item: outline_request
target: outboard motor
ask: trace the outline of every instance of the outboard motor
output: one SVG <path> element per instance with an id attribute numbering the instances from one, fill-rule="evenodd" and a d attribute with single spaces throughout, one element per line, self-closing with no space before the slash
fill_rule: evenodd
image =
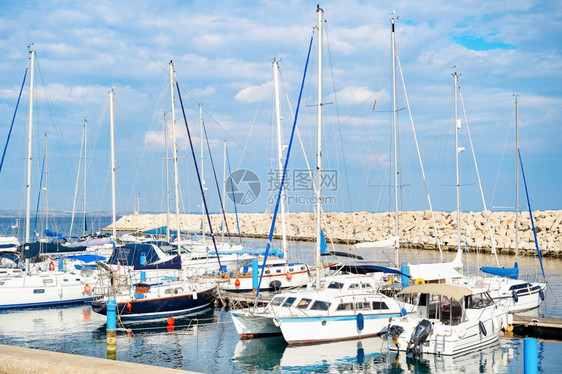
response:
<path id="1" fill-rule="evenodd" d="M 412 353 L 415 355 L 419 355 L 421 352 L 421 345 L 428 339 L 432 332 L 432 323 L 428 320 L 424 319 L 417 325 L 415 330 L 411 338 L 406 351 L 408 355 Z"/>
<path id="2" fill-rule="evenodd" d="M 398 337 L 404 332 L 404 328 L 401 326 L 397 325 L 393 325 L 388 328 L 386 335 L 387 337 L 391 337 L 392 338 L 392 342 L 398 346 Z"/>

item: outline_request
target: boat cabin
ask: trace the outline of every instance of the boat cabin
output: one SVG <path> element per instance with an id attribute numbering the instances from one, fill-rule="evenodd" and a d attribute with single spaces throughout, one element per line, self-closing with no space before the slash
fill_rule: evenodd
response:
<path id="1" fill-rule="evenodd" d="M 415 305 L 415 314 L 420 318 L 424 318 L 432 320 L 437 320 L 446 325 L 457 325 L 466 320 L 468 314 L 472 313 L 477 310 L 493 306 L 494 302 L 486 290 L 482 289 L 477 290 L 465 287 L 447 284 L 425 284 L 407 287 L 397 294 L 403 297 L 402 301 Z"/>

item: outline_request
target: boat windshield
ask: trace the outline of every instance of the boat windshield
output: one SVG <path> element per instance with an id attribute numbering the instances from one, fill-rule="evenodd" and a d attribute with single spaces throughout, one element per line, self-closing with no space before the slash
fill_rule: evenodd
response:
<path id="1" fill-rule="evenodd" d="M 466 304 L 468 309 L 479 309 L 487 307 L 494 304 L 493 300 L 491 298 L 487 292 L 483 292 L 485 293 L 480 293 L 469 296 L 467 296 L 467 300 Z"/>
<path id="2" fill-rule="evenodd" d="M 285 297 L 280 296 L 282 297 L 276 297 L 271 301 L 271 305 L 273 306 L 277 306 L 281 305 L 281 304 L 285 298 Z"/>
<path id="3" fill-rule="evenodd" d="M 282 304 L 281 306 L 286 307 L 288 307 L 292 305 L 296 299 L 296 297 L 288 297 Z"/>
<path id="4" fill-rule="evenodd" d="M 312 305 L 310 309 L 313 310 L 328 310 L 331 304 L 328 302 L 320 300 L 316 300 Z"/>
<path id="5" fill-rule="evenodd" d="M 343 289 L 344 285 L 343 283 L 339 282 L 332 281 L 328 286 L 327 288 L 330 289 Z"/>

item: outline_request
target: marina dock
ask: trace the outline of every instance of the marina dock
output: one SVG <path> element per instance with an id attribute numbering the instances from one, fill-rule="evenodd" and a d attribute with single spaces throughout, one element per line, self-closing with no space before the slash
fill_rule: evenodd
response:
<path id="1" fill-rule="evenodd" d="M 542 339 L 550 339 L 562 341 L 562 319 L 558 318 L 552 318 L 528 316 L 518 315 L 514 315 L 513 321 L 514 333 L 521 336 L 541 338 Z"/>
<path id="2" fill-rule="evenodd" d="M 4 345 L 0 345 L 0 371 L 3 373 L 42 373 L 46 374 L 53 373 L 61 374 L 88 373 L 120 374 L 125 373 L 143 374 L 144 373 L 157 374 L 178 373 L 178 370 L 164 367 L 140 364 L 128 362 L 56 352 Z M 195 372 L 185 371 L 181 371 L 181 373 L 191 374 L 196 374 Z"/>
<path id="3" fill-rule="evenodd" d="M 237 309 L 259 306 L 265 306 L 270 302 L 274 295 L 266 292 L 260 293 L 257 299 L 254 292 L 229 292 L 221 291 L 217 297 L 215 302 L 215 306 L 220 308 Z"/>

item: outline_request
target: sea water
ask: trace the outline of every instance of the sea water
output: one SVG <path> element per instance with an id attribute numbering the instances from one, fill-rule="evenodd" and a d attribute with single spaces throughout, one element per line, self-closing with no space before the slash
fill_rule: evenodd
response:
<path id="1" fill-rule="evenodd" d="M 116 360 L 209 373 L 303 373 L 307 372 L 330 373 L 454 373 L 523 373 L 523 342 L 522 338 L 501 338 L 496 344 L 456 357 L 425 355 L 420 359 L 409 359 L 402 353 L 390 352 L 387 344 L 382 338 L 377 338 L 304 346 L 288 346 L 281 337 L 240 340 L 228 311 L 215 308 L 193 317 L 177 319 L 173 328 L 167 326 L 166 321 L 118 328 Z M 41 349 L 101 358 L 107 358 L 105 327 L 105 317 L 92 312 L 89 304 L 71 307 L 9 311 L 0 313 L 0 344 Z M 535 315 L 562 318 L 562 307 L 558 301 L 562 295 L 561 259 L 545 259 L 544 264 L 549 284 L 545 301 L 538 310 L 532 311 Z M 558 372 L 562 364 L 562 342 L 539 340 L 538 349 L 539 372 L 547 373 Z M 439 252 L 405 249 L 400 251 L 401 261 L 417 263 L 433 262 L 439 259 Z M 490 264 L 496 261 L 489 255 L 471 253 L 464 258 L 465 270 L 472 272 L 477 271 L 478 264 Z M 292 258 L 312 259 L 313 243 L 291 242 Z M 541 272 L 535 257 L 523 257 L 518 259 L 521 273 L 533 276 Z M 246 239 L 246 244 L 253 248 L 261 248 L 265 241 Z M 503 266 L 513 266 L 513 257 L 500 257 Z M 445 253 L 446 261 L 454 257 L 454 253 Z M 64 228 L 68 221 L 63 222 L 58 225 Z"/>

